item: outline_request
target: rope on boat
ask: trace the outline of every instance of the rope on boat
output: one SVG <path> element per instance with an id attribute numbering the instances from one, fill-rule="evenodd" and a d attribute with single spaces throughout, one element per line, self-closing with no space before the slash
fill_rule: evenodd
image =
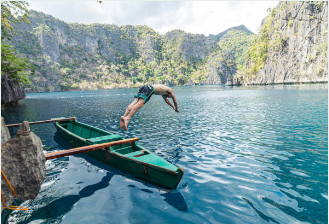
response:
<path id="1" fill-rule="evenodd" d="M 19 206 L 15 206 L 7 207 L 5 203 L 4 197 L 1 189 L 1 196 L 3 205 L 5 209 L 18 210 L 28 210 L 28 208 L 23 207 Z M 1 169 L 1 173 L 5 179 L 11 189 L 15 196 L 15 198 L 18 198 L 16 193 L 12 186 L 11 185 L 9 181 L 2 170 Z"/>

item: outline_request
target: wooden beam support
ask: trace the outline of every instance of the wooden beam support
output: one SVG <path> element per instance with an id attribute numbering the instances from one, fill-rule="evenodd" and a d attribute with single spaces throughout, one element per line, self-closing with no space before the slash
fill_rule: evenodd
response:
<path id="1" fill-rule="evenodd" d="M 48 123 L 60 121 L 68 121 L 76 119 L 76 117 L 73 117 L 69 118 L 64 118 L 60 119 L 48 120 L 43 121 L 29 122 L 29 125 L 33 125 L 38 124 Z M 23 123 L 20 123 L 16 124 L 12 124 L 6 125 L 8 129 L 9 128 L 14 127 L 18 127 Z"/>
<path id="2" fill-rule="evenodd" d="M 94 145 L 85 146 L 71 149 L 67 150 L 59 151 L 46 154 L 45 153 L 46 160 L 49 160 L 62 157 L 68 156 L 76 154 L 88 152 L 110 147 L 123 144 L 130 143 L 138 141 L 138 138 L 133 138 L 129 139 L 120 140 L 112 142 L 111 142 Z"/>

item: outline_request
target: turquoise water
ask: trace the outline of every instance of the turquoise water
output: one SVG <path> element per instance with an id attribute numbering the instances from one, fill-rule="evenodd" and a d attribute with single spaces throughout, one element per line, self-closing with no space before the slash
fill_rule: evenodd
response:
<path id="1" fill-rule="evenodd" d="M 328 223 L 328 84 L 312 85 L 263 86 L 249 87 L 202 86 L 173 88 L 178 102 L 180 113 L 176 113 L 158 96 L 154 96 L 132 119 L 127 133 L 119 128 L 119 120 L 138 89 L 126 89 L 30 94 L 16 106 L 9 106 L 2 110 L 6 123 L 16 123 L 26 120 L 30 121 L 45 120 L 55 117 L 63 117 L 77 116 L 79 121 L 128 137 L 139 137 L 141 145 L 185 170 L 185 174 L 177 189 L 172 191 L 159 188 L 136 179 L 131 176 L 84 155 L 74 156 L 47 161 L 47 176 L 36 199 L 21 204 L 31 210 L 13 212 L 3 220 L 9 223 L 213 223 Z M 45 153 L 70 148 L 61 138 L 52 123 L 30 127 L 42 139 Z"/>

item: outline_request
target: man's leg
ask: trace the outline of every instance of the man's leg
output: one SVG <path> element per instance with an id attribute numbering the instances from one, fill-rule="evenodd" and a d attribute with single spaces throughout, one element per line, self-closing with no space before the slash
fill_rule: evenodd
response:
<path id="1" fill-rule="evenodd" d="M 124 122 L 123 117 L 126 117 L 129 113 L 130 112 L 132 107 L 138 102 L 138 98 L 134 98 L 134 100 L 127 108 L 124 115 L 121 117 L 120 122 L 120 128 L 123 130 L 125 130 L 125 126 Z"/>
<path id="2" fill-rule="evenodd" d="M 143 105 L 144 107 L 145 101 L 145 100 L 141 98 L 140 98 L 136 104 L 134 105 L 133 106 L 130 110 L 130 111 L 127 116 L 124 116 L 120 118 L 123 119 L 125 128 L 124 130 L 128 131 L 127 130 L 127 128 L 131 118 Z"/>
<path id="3" fill-rule="evenodd" d="M 126 117 L 128 115 L 132 108 L 139 100 L 138 98 L 134 98 L 134 100 L 127 108 L 124 115 L 122 116 Z"/>

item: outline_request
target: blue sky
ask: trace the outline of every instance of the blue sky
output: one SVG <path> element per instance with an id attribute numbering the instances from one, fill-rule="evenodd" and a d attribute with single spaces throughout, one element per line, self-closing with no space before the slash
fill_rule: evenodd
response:
<path id="1" fill-rule="evenodd" d="M 279 1 L 102 1 L 101 4 L 96 1 L 28 1 L 30 5 L 29 8 L 46 13 L 66 22 L 76 22 L 85 24 L 96 23 L 103 23 L 121 25 L 146 25 L 158 32 L 162 34 L 174 29 L 180 29 L 190 33 L 210 35 L 211 34 L 217 34 L 231 27 L 235 26 L 244 25 L 253 32 L 256 33 L 257 29 L 260 25 L 263 18 L 268 15 L 267 9 L 272 8 L 278 5 Z"/>

